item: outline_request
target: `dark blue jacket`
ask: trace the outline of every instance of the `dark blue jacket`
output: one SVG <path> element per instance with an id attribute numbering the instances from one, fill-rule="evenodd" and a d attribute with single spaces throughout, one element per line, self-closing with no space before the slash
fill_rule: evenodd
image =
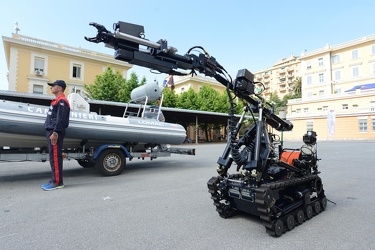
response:
<path id="1" fill-rule="evenodd" d="M 48 111 L 44 127 L 48 131 L 53 131 L 58 133 L 59 134 L 65 134 L 65 129 L 68 127 L 69 123 L 70 111 L 70 107 L 69 103 L 64 94 L 63 94 L 52 100 L 50 107 Z"/>

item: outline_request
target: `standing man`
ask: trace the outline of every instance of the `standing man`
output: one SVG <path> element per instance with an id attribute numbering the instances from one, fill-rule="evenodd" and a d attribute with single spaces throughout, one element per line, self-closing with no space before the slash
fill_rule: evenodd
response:
<path id="1" fill-rule="evenodd" d="M 52 83 L 48 83 L 49 86 L 51 86 L 51 91 L 56 97 L 52 101 L 48 111 L 45 123 L 46 137 L 48 142 L 49 154 L 52 176 L 51 180 L 48 183 L 41 186 L 42 189 L 47 191 L 50 190 L 59 189 L 64 187 L 62 175 L 63 162 L 62 153 L 63 146 L 63 142 L 65 135 L 65 130 L 69 124 L 70 111 L 70 107 L 69 103 L 64 94 L 64 91 L 66 87 L 65 81 L 61 80 L 57 80 Z"/>

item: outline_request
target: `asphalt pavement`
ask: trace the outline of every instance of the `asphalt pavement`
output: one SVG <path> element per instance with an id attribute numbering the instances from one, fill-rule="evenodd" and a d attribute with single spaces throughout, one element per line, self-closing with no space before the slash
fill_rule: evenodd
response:
<path id="1" fill-rule="evenodd" d="M 21 162 L 16 163 L 0 162 L 0 249 L 249 249 L 374 249 L 375 239 L 373 235 L 375 218 L 375 181 L 375 142 L 318 142 L 319 169 L 327 198 L 335 203 L 328 202 L 327 210 L 310 220 L 277 238 L 268 235 L 259 218 L 245 214 L 240 214 L 228 219 L 222 219 L 215 210 L 206 183 L 211 177 L 216 175 L 217 160 L 226 145 L 222 143 L 189 144 L 182 147 L 196 147 L 196 156 L 173 155 L 167 158 L 159 158 L 152 161 L 135 159 L 127 164 L 126 170 L 120 176 L 102 177 L 96 169 L 84 169 L 74 161 L 64 161 L 64 176 L 65 188 L 60 190 L 44 191 L 39 187 L 50 179 L 49 163 Z M 286 142 L 285 147 L 298 148 L 302 143 Z"/>

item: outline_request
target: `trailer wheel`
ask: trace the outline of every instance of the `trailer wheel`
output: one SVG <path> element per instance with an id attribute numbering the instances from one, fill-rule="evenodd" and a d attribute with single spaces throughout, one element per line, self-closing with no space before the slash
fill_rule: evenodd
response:
<path id="1" fill-rule="evenodd" d="M 121 150 L 117 149 L 107 149 L 100 153 L 100 154 L 96 160 L 96 165 L 100 172 L 105 176 L 111 176 L 118 175 L 122 172 L 125 167 L 126 163 L 125 155 L 124 154 Z"/>
<path id="2" fill-rule="evenodd" d="M 83 167 L 84 168 L 91 168 L 95 167 L 95 162 L 88 160 L 78 159 L 77 161 L 79 165 Z"/>

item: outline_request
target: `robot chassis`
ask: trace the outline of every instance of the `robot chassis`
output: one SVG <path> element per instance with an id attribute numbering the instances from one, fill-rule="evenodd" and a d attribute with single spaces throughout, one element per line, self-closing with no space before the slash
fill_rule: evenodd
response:
<path id="1" fill-rule="evenodd" d="M 287 149 L 282 147 L 282 143 L 276 134 L 268 132 L 269 127 L 281 131 L 289 131 L 293 129 L 293 124 L 275 115 L 273 106 L 265 101 L 255 90 L 254 86 L 263 84 L 255 81 L 252 73 L 245 69 L 239 70 L 234 81 L 222 66 L 200 46 L 194 46 L 184 55 L 177 54 L 177 49 L 169 46 L 166 40 L 162 39 L 155 43 L 145 39 L 143 26 L 119 21 L 113 25 L 114 32 L 110 32 L 102 25 L 95 23 L 89 23 L 97 29 L 97 35 L 91 38 L 85 37 L 87 41 L 98 43 L 103 42 L 106 46 L 115 49 L 114 58 L 119 60 L 171 75 L 193 75 L 197 72 L 213 78 L 225 86 L 230 101 L 229 120 L 229 135 L 228 142 L 222 155 L 218 160 L 217 176 L 211 178 L 207 184 L 214 206 L 221 217 L 228 218 L 240 211 L 257 216 L 262 220 L 267 232 L 271 235 L 278 237 L 326 209 L 327 205 L 327 199 L 324 193 L 322 181 L 319 176 L 317 152 L 316 135 L 315 131 L 308 131 L 303 137 L 304 145 L 298 149 Z M 255 123 L 239 138 L 239 132 L 246 114 L 251 114 Z M 235 97 L 242 100 L 245 107 L 240 119 L 235 117 L 234 102 Z M 234 174 L 227 172 L 232 165 L 236 165 L 236 170 Z M 255 120 L 254 113 L 259 114 Z M 198 54 L 192 53 L 198 51 Z"/>

